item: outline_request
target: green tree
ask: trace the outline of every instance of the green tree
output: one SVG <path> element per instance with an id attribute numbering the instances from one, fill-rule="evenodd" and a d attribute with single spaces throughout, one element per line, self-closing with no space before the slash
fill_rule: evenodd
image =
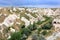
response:
<path id="1" fill-rule="evenodd" d="M 38 29 L 38 34 L 40 34 L 40 33 L 42 29 L 43 28 L 38 28 L 37 31 Z"/>
<path id="2" fill-rule="evenodd" d="M 32 32 L 33 28 L 33 25 L 30 24 L 28 27 L 28 30 L 29 28 Z"/>
<path id="3" fill-rule="evenodd" d="M 48 23 L 46 24 L 41 28 L 44 29 L 48 30 L 52 28 L 52 24 Z"/>
<path id="4" fill-rule="evenodd" d="M 35 22 L 33 24 L 33 30 L 37 29 L 37 26 Z"/>
<path id="5" fill-rule="evenodd" d="M 21 36 L 22 36 L 21 32 L 16 32 L 12 34 L 10 39 L 8 40 L 21 40 Z"/>
<path id="6" fill-rule="evenodd" d="M 28 27 L 28 29 L 30 29 L 32 31 L 37 29 L 37 26 L 35 22 L 34 21 L 33 26 L 31 23 Z"/>
<path id="7" fill-rule="evenodd" d="M 37 24 L 39 25 L 43 23 L 45 21 L 42 21 L 38 20 Z"/>
<path id="8" fill-rule="evenodd" d="M 28 28 L 24 28 L 22 29 L 18 32 L 16 32 L 12 34 L 11 33 L 11 38 L 8 40 L 26 40 L 26 39 L 31 33 L 31 32 Z"/>
<path id="9" fill-rule="evenodd" d="M 23 28 L 22 30 L 22 34 L 24 34 L 28 36 L 30 35 L 31 31 L 27 28 Z"/>
<path id="10" fill-rule="evenodd" d="M 45 30 L 40 34 L 45 35 L 47 34 L 47 31 Z"/>

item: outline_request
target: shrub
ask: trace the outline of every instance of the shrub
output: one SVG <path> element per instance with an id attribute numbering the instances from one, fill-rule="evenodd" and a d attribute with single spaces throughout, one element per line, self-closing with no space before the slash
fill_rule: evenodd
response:
<path id="1" fill-rule="evenodd" d="M 28 29 L 30 29 L 32 31 L 37 29 L 37 26 L 35 22 L 34 22 L 32 26 L 31 23 L 28 27 Z"/>
<path id="2" fill-rule="evenodd" d="M 43 23 L 45 21 L 42 21 L 38 20 L 37 24 L 39 25 Z"/>
<path id="3" fill-rule="evenodd" d="M 29 28 L 32 32 L 33 28 L 33 25 L 30 24 L 28 27 L 28 30 Z"/>
<path id="4" fill-rule="evenodd" d="M 39 36 L 39 40 L 46 40 L 44 36 L 40 34 Z"/>
<path id="5" fill-rule="evenodd" d="M 28 36 L 30 35 L 31 31 L 27 28 L 23 28 L 22 30 L 22 34 L 24 34 Z"/>
<path id="6" fill-rule="evenodd" d="M 38 29 L 37 33 L 40 34 L 40 33 L 42 29 L 43 28 L 38 28 L 37 31 Z"/>
<path id="7" fill-rule="evenodd" d="M 48 30 L 52 28 L 52 24 L 48 23 L 49 24 L 46 24 L 41 28 L 44 29 Z"/>
<path id="8" fill-rule="evenodd" d="M 32 40 L 46 40 L 44 36 L 40 34 L 39 35 L 37 34 L 33 34 L 32 36 Z"/>
<path id="9" fill-rule="evenodd" d="M 40 34 L 46 35 L 47 33 L 47 31 L 45 30 Z"/>

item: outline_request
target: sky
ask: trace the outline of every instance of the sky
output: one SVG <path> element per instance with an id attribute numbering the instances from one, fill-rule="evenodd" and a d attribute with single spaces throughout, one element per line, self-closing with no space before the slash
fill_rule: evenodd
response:
<path id="1" fill-rule="evenodd" d="M 23 7 L 25 6 L 30 7 L 28 6 L 34 7 L 32 6 L 41 7 L 60 7 L 60 0 L 0 0 L 0 6 L 23 6 Z"/>

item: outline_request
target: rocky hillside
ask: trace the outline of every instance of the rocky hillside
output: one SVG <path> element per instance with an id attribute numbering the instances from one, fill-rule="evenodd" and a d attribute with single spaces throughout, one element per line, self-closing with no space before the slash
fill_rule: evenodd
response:
<path id="1" fill-rule="evenodd" d="M 60 9 L 58 8 L 26 8 L 12 7 L 3 7 L 5 8 L 1 7 L 0 10 L 0 39 L 3 40 L 7 40 L 5 39 L 9 38 L 10 35 L 15 32 L 18 32 L 23 25 L 24 28 L 24 25 L 26 29 L 30 24 L 33 25 L 33 24 L 38 22 L 39 21 L 45 21 L 46 19 L 44 16 L 55 18 L 60 18 Z"/>

